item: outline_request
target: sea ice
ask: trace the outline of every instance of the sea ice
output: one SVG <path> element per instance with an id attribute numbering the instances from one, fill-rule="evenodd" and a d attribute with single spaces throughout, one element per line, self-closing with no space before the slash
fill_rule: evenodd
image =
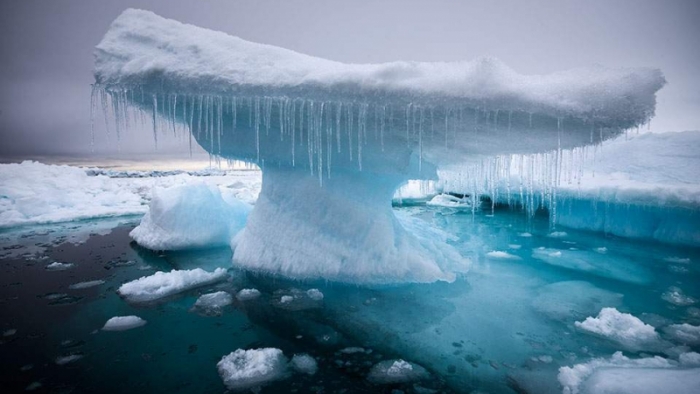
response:
<path id="1" fill-rule="evenodd" d="M 69 286 L 69 289 L 76 290 L 89 288 L 98 286 L 103 284 L 106 282 L 103 280 L 93 280 L 91 281 L 86 281 L 73 284 Z"/>
<path id="2" fill-rule="evenodd" d="M 195 308 L 199 308 L 205 310 L 220 310 L 225 307 L 233 303 L 233 297 L 228 292 L 222 291 L 217 292 L 211 293 L 201 295 L 196 301 L 194 305 Z"/>
<path id="3" fill-rule="evenodd" d="M 424 368 L 416 364 L 399 359 L 397 360 L 388 360 L 377 363 L 371 369 L 367 377 L 370 382 L 377 384 L 391 384 L 413 382 L 428 378 L 429 374 Z"/>
<path id="4" fill-rule="evenodd" d="M 69 269 L 73 267 L 75 265 L 72 263 L 68 263 L 54 262 L 46 266 L 46 270 L 51 271 L 60 271 Z"/>
<path id="5" fill-rule="evenodd" d="M 280 303 L 283 304 L 289 303 L 293 301 L 294 299 L 294 297 L 292 296 L 285 295 L 280 298 Z"/>
<path id="6" fill-rule="evenodd" d="M 131 231 L 130 236 L 140 245 L 153 250 L 178 250 L 228 246 L 235 235 L 244 227 L 251 206 L 238 200 L 224 201 L 218 188 L 199 183 L 163 188 L 158 188 L 153 191 L 149 209 L 139 225 Z"/>
<path id="7" fill-rule="evenodd" d="M 553 319 L 570 321 L 576 319 L 582 319 L 598 312 L 605 306 L 619 306 L 622 302 L 622 294 L 612 292 L 598 288 L 590 283 L 582 281 L 563 281 L 545 285 L 538 289 L 538 293 L 532 301 L 533 307 L 538 311 Z"/>
<path id="8" fill-rule="evenodd" d="M 246 301 L 255 299 L 259 297 L 260 297 L 261 293 L 256 289 L 242 289 L 237 293 L 236 298 L 241 301 Z"/>
<path id="9" fill-rule="evenodd" d="M 314 375 L 318 370 L 318 366 L 316 360 L 308 354 L 295 354 L 292 358 L 290 364 L 293 369 L 298 372 L 310 375 Z"/>
<path id="10" fill-rule="evenodd" d="M 486 255 L 489 258 L 495 259 L 512 260 L 521 260 L 520 256 L 515 255 L 502 251 L 490 251 L 492 252 L 487 252 Z"/>
<path id="11" fill-rule="evenodd" d="M 466 209 L 471 210 L 473 206 L 471 199 L 467 199 L 456 197 L 452 195 L 448 194 L 439 194 L 434 196 L 431 200 L 426 203 L 426 205 L 431 206 L 450 208 L 457 209 Z"/>
<path id="12" fill-rule="evenodd" d="M 123 331 L 132 329 L 140 327 L 146 324 L 146 320 L 134 315 L 128 316 L 118 316 L 110 318 L 105 324 L 102 329 L 104 331 Z"/>
<path id="13" fill-rule="evenodd" d="M 239 349 L 222 358 L 217 364 L 218 371 L 224 383 L 229 389 L 238 390 L 251 389 L 287 377 L 287 359 L 280 349 L 272 348 L 262 348 L 260 349 L 251 349 L 247 350 Z"/>
<path id="14" fill-rule="evenodd" d="M 320 290 L 316 289 L 308 289 L 306 293 L 309 298 L 315 301 L 318 301 L 323 300 L 324 296 L 322 292 Z"/>
<path id="15" fill-rule="evenodd" d="M 83 358 L 84 356 L 80 354 L 70 354 L 72 355 L 60 356 L 55 359 L 55 363 L 58 365 L 63 365 L 77 361 Z"/>
<path id="16" fill-rule="evenodd" d="M 582 364 L 578 364 L 571 367 L 560 367 L 558 379 L 563 388 L 563 394 L 654 394 L 663 393 L 686 394 L 695 394 L 700 386 L 700 369 L 689 369 L 679 368 L 676 363 L 658 356 L 638 359 L 631 359 L 626 357 L 620 352 L 616 352 L 610 359 L 596 358 Z"/>
<path id="17" fill-rule="evenodd" d="M 575 322 L 576 327 L 583 330 L 612 340 L 631 350 L 658 350 L 662 344 L 661 338 L 655 330 L 653 326 L 646 324 L 631 314 L 619 312 L 616 308 L 603 308 L 599 313 L 597 317 L 588 317 L 582 322 Z"/>
<path id="18" fill-rule="evenodd" d="M 133 302 L 148 302 L 153 301 L 179 293 L 193 288 L 217 282 L 223 280 L 228 277 L 227 269 L 222 268 L 218 268 L 211 272 L 207 272 L 200 268 L 189 270 L 173 270 L 169 272 L 165 272 L 159 271 L 152 275 L 143 277 L 126 283 L 120 286 L 117 292 L 128 301 Z"/>

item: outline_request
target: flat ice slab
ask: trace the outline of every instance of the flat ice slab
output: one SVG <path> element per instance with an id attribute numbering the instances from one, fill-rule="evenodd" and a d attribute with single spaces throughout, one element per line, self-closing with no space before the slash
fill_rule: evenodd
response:
<path id="1" fill-rule="evenodd" d="M 132 329 L 140 327 L 146 324 L 146 320 L 134 315 L 128 316 L 118 316 L 110 318 L 105 324 L 102 329 L 104 331 L 123 331 Z"/>
<path id="2" fill-rule="evenodd" d="M 213 283 L 223 280 L 228 276 L 227 270 L 223 268 L 218 268 L 211 272 L 207 272 L 200 268 L 189 270 L 173 270 L 170 272 L 157 272 L 150 276 L 145 276 L 127 283 L 121 285 L 117 291 L 119 295 L 131 302 L 149 302 L 170 296 L 196 287 Z"/>

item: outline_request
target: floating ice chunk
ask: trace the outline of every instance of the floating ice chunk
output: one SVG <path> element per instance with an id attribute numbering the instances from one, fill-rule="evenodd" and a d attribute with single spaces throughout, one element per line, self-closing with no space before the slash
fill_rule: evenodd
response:
<path id="1" fill-rule="evenodd" d="M 550 318 L 560 320 L 567 320 L 582 319 L 598 312 L 605 306 L 616 306 L 621 304 L 622 300 L 622 294 L 616 293 L 601 289 L 588 282 L 580 281 L 564 281 L 546 285 L 538 289 L 538 294 L 533 301 L 533 307 L 539 312 L 544 314 Z"/>
<path id="2" fill-rule="evenodd" d="M 316 360 L 308 354 L 295 354 L 292 358 L 291 362 L 291 366 L 295 371 L 306 374 L 310 375 L 314 375 L 317 371 L 318 367 Z"/>
<path id="3" fill-rule="evenodd" d="M 236 298 L 241 301 L 246 301 L 255 299 L 259 297 L 260 297 L 261 293 L 256 289 L 242 289 L 237 293 Z"/>
<path id="4" fill-rule="evenodd" d="M 309 298 L 315 301 L 318 301 L 323 300 L 324 296 L 322 292 L 317 289 L 308 289 L 306 293 Z"/>
<path id="5" fill-rule="evenodd" d="M 369 381 L 376 384 L 391 384 L 411 382 L 429 378 L 429 373 L 422 367 L 420 365 L 404 361 L 404 360 L 399 359 L 397 360 L 389 360 L 380 362 L 374 365 L 371 369 L 368 376 Z"/>
<path id="6" fill-rule="evenodd" d="M 603 254 L 607 253 L 608 249 L 605 247 L 597 247 L 599 248 L 595 248 L 594 250 L 599 253 Z"/>
<path id="7" fill-rule="evenodd" d="M 520 260 L 522 259 L 518 256 L 502 251 L 492 251 L 486 253 L 486 257 L 493 259 L 515 260 Z"/>
<path id="8" fill-rule="evenodd" d="M 653 326 L 646 324 L 631 314 L 623 313 L 614 308 L 603 308 L 596 318 L 590 317 L 586 318 L 583 322 L 575 322 L 575 326 L 588 332 L 602 336 L 619 343 L 629 349 L 634 350 L 655 350 L 659 348 L 661 341 L 659 335 L 655 330 Z"/>
<path id="9" fill-rule="evenodd" d="M 153 250 L 179 250 L 227 246 L 244 225 L 252 206 L 234 199 L 224 201 L 218 188 L 201 183 L 191 184 L 155 189 L 147 212 L 138 226 L 131 231 L 130 236 L 140 245 Z"/>
<path id="10" fill-rule="evenodd" d="M 55 363 L 58 365 L 63 365 L 77 361 L 83 358 L 84 356 L 80 354 L 70 354 L 72 355 L 60 356 L 55 359 Z"/>
<path id="11" fill-rule="evenodd" d="M 280 349 L 272 348 L 263 348 L 246 350 L 239 349 L 222 358 L 217 364 L 218 371 L 224 383 L 229 389 L 236 390 L 241 390 L 254 388 L 270 382 L 283 379 L 287 377 L 287 359 Z"/>
<path id="12" fill-rule="evenodd" d="M 431 200 L 426 203 L 426 205 L 431 206 L 450 208 L 457 209 L 472 209 L 472 201 L 466 198 L 461 198 L 448 194 L 439 194 L 434 196 Z"/>
<path id="13" fill-rule="evenodd" d="M 553 238 L 560 238 L 567 237 L 568 235 L 566 232 L 562 231 L 556 231 L 548 234 L 547 236 Z"/>
<path id="14" fill-rule="evenodd" d="M 285 295 L 280 298 L 280 303 L 284 304 L 292 302 L 294 299 L 294 297 L 292 296 Z"/>
<path id="15" fill-rule="evenodd" d="M 521 232 L 523 233 L 518 233 L 518 236 L 521 237 L 527 238 L 532 237 L 532 234 L 528 232 Z"/>
<path id="16" fill-rule="evenodd" d="M 194 306 L 195 309 L 199 309 L 211 314 L 219 314 L 223 308 L 233 303 L 233 296 L 225 291 L 218 291 L 215 293 L 203 294 L 195 301 Z"/>
<path id="17" fill-rule="evenodd" d="M 159 271 L 152 275 L 143 277 L 121 285 L 117 291 L 117 293 L 131 302 L 147 302 L 170 296 L 193 288 L 217 282 L 225 279 L 228 275 L 226 269 L 222 268 L 218 268 L 211 272 L 207 272 L 200 268 L 189 270 L 173 270 L 170 272 L 165 272 Z"/>
<path id="18" fill-rule="evenodd" d="M 541 247 L 533 250 L 532 257 L 548 264 L 578 271 L 587 272 L 598 276 L 615 279 L 622 281 L 641 284 L 645 284 L 652 280 L 652 275 L 648 270 L 633 260 L 620 258 L 585 250 L 571 250 L 553 249 Z"/>
<path id="19" fill-rule="evenodd" d="M 25 391 L 33 391 L 42 387 L 42 384 L 40 383 L 41 382 L 35 381 L 31 383 L 25 388 Z"/>
<path id="20" fill-rule="evenodd" d="M 685 323 L 679 324 L 670 325 L 663 330 L 676 341 L 686 345 L 700 345 L 700 326 L 695 326 Z"/>
<path id="21" fill-rule="evenodd" d="M 668 257 L 664 258 L 664 261 L 671 263 L 690 263 L 690 258 L 684 258 L 678 257 L 672 256 L 674 257 Z"/>
<path id="22" fill-rule="evenodd" d="M 73 284 L 69 286 L 69 289 L 76 290 L 89 288 L 98 286 L 103 284 L 106 282 L 103 280 L 94 280 L 92 281 L 86 281 Z"/>
<path id="23" fill-rule="evenodd" d="M 517 250 L 521 249 L 522 245 L 516 244 L 510 244 L 508 245 L 509 249 Z"/>
<path id="24" fill-rule="evenodd" d="M 692 297 L 684 294 L 682 290 L 678 287 L 672 286 L 667 291 L 662 294 L 661 298 L 666 301 L 675 305 L 682 306 L 686 306 L 694 304 L 697 301 Z"/>
<path id="25" fill-rule="evenodd" d="M 15 335 L 17 331 L 17 329 L 8 329 L 4 331 L 3 332 L 3 337 L 7 337 Z"/>
<path id="26" fill-rule="evenodd" d="M 700 386 L 700 368 L 690 369 L 675 368 L 667 361 L 658 357 L 633 360 L 627 358 L 617 352 L 610 361 L 596 359 L 586 364 L 579 364 L 570 369 L 564 367 L 560 369 L 559 379 L 564 387 L 564 394 L 607 394 L 611 393 L 620 394 L 654 394 L 663 393 L 686 394 L 695 394 Z M 584 367 L 577 370 L 576 367 Z"/>
<path id="27" fill-rule="evenodd" d="M 68 263 L 54 262 L 46 266 L 46 270 L 51 271 L 60 271 L 69 269 L 73 267 L 75 265 L 72 263 Z"/>
<path id="28" fill-rule="evenodd" d="M 128 316 L 118 316 L 110 318 L 105 324 L 102 329 L 104 331 L 123 331 L 132 329 L 140 327 L 146 324 L 146 320 L 134 315 Z"/>

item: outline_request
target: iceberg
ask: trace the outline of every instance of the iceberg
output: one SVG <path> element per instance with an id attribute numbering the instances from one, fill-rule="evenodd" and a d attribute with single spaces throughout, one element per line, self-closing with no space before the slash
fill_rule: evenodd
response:
<path id="1" fill-rule="evenodd" d="M 288 376 L 287 371 L 287 359 L 280 349 L 272 348 L 264 348 L 260 349 L 251 349 L 247 350 L 239 349 L 225 356 L 218 362 L 217 367 L 220 375 L 225 385 L 232 390 L 242 390 L 251 389 L 261 386 L 266 383 L 286 378 Z"/>
<path id="2" fill-rule="evenodd" d="M 218 188 L 200 183 L 195 183 L 162 189 L 158 188 L 153 190 L 149 210 L 142 219 L 139 225 L 130 232 L 130 236 L 141 246 L 154 250 L 179 250 L 228 246 L 237 233 L 244 227 L 251 206 L 235 199 L 224 201 Z"/>
<path id="3" fill-rule="evenodd" d="M 104 331 L 123 331 L 132 329 L 140 327 L 146 324 L 146 320 L 134 315 L 128 316 L 118 316 L 110 318 L 105 324 L 102 329 Z"/>
<path id="4" fill-rule="evenodd" d="M 138 303 L 155 301 L 162 298 L 168 297 L 193 288 L 218 282 L 223 280 L 228 277 L 227 269 L 221 268 L 217 268 L 212 272 L 208 272 L 200 268 L 189 270 L 173 270 L 170 272 L 165 272 L 159 271 L 152 275 L 143 277 L 123 284 L 118 288 L 117 293 L 128 301 Z"/>
<path id="5" fill-rule="evenodd" d="M 588 317 L 582 322 L 575 322 L 576 327 L 587 332 L 598 335 L 619 343 L 626 348 L 637 351 L 639 350 L 658 351 L 663 347 L 671 347 L 663 342 L 653 326 L 646 324 L 636 317 L 627 313 L 622 313 L 614 308 L 603 308 L 599 313 L 597 317 Z"/>
<path id="6" fill-rule="evenodd" d="M 654 113 L 656 92 L 666 83 L 660 71 L 653 69 L 609 69 L 598 66 L 539 76 L 522 76 L 494 58 L 448 63 L 395 62 L 383 64 L 346 64 L 318 58 L 165 19 L 150 12 L 130 9 L 123 12 L 112 24 L 95 51 L 93 110 L 101 107 L 106 118 L 113 117 L 117 132 L 139 120 L 149 119 L 155 140 L 164 132 L 184 133 L 214 156 L 259 164 L 263 174 L 262 191 L 243 231 L 235 238 L 234 263 L 240 267 L 301 279 L 321 278 L 356 283 L 375 283 L 451 281 L 467 264 L 449 244 L 441 242 L 438 255 L 402 226 L 391 211 L 392 195 L 410 179 L 435 180 L 438 167 L 460 162 L 472 156 L 540 152 L 590 144 L 591 129 L 603 140 L 650 121 Z"/>

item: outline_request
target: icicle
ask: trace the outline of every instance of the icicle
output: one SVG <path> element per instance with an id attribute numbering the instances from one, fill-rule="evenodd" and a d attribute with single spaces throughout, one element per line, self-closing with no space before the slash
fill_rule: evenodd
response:
<path id="1" fill-rule="evenodd" d="M 153 94 L 152 96 L 153 104 L 152 118 L 153 124 L 153 129 L 154 141 L 156 149 L 157 151 L 157 142 L 158 144 L 157 135 L 157 108 L 158 104 L 157 95 Z"/>
<path id="2" fill-rule="evenodd" d="M 255 116 L 255 131 L 256 153 L 256 161 L 260 164 L 260 137 L 259 133 L 260 125 L 260 98 L 256 96 L 255 101 L 255 106 L 254 110 Z"/>
<path id="3" fill-rule="evenodd" d="M 234 95 L 234 97 L 231 97 L 231 102 L 232 122 L 232 134 L 235 135 L 237 124 L 237 99 Z"/>
<path id="4" fill-rule="evenodd" d="M 94 122 L 95 114 L 96 98 L 96 91 L 97 87 L 94 83 L 92 86 L 90 102 L 90 113 L 91 135 L 91 152 L 95 152 L 95 127 Z"/>

